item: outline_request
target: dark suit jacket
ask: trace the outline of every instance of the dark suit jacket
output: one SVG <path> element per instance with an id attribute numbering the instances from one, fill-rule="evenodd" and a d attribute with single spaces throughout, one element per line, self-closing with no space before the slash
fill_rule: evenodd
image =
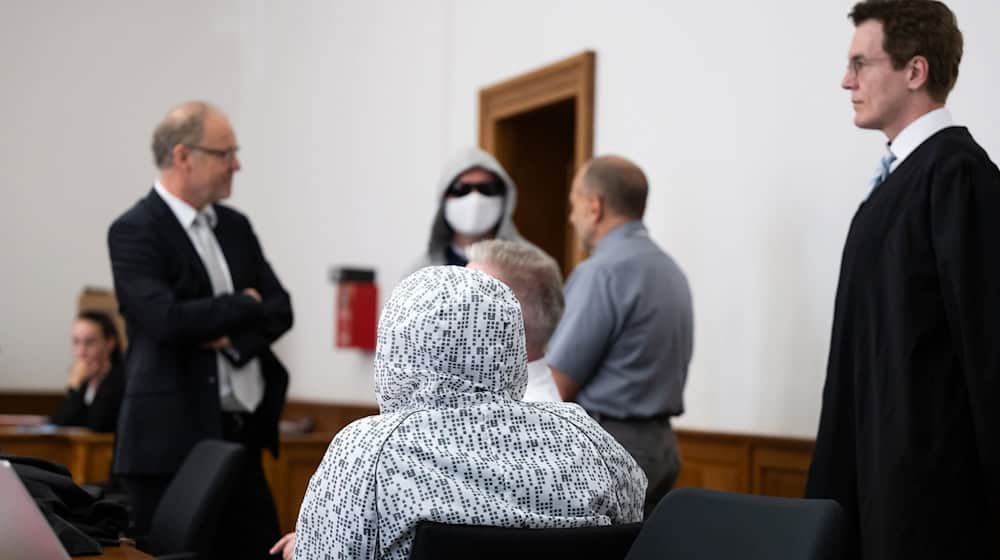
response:
<path id="1" fill-rule="evenodd" d="M 125 380 L 122 363 L 116 362 L 98 387 L 94 399 L 90 405 L 86 404 L 84 399 L 87 388 L 85 384 L 78 389 L 68 389 L 66 397 L 55 414 L 51 418 L 51 423 L 62 426 L 76 426 L 85 427 L 96 432 L 115 432 L 119 412 L 124 392 Z"/>
<path id="2" fill-rule="evenodd" d="M 233 209 L 216 204 L 217 224 L 214 231 L 231 273 L 235 293 L 214 296 L 208 273 L 185 231 L 163 199 L 154 190 L 111 224 L 108 239 L 116 295 L 127 326 L 129 343 L 126 359 L 127 386 L 119 420 L 113 471 L 117 474 L 168 475 L 174 473 L 195 443 L 204 438 L 222 438 L 221 415 L 215 351 L 204 349 L 202 344 L 227 335 L 240 356 L 226 356 L 238 367 L 253 358 L 259 359 L 266 390 L 261 403 L 248 422 L 253 443 L 277 453 L 278 437 L 277 426 L 284 402 L 288 379 L 286 370 L 270 350 L 270 345 L 293 325 L 290 298 L 271 269 L 247 218 Z M 262 304 L 240 292 L 247 287 L 255 288 L 262 296 Z"/>

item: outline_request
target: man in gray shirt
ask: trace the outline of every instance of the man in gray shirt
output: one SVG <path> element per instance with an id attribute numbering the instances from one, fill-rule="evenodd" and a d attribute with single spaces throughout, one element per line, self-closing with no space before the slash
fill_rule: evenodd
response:
<path id="1" fill-rule="evenodd" d="M 590 257 L 575 268 L 565 287 L 566 310 L 550 342 L 548 361 L 561 396 L 566 401 L 575 400 L 632 454 L 649 479 L 645 507 L 647 515 L 670 489 L 679 471 L 680 459 L 669 418 L 684 412 L 682 395 L 693 346 L 693 311 L 687 280 L 677 264 L 652 241 L 642 221 L 649 186 L 642 170 L 633 163 L 618 156 L 598 157 L 583 166 L 574 179 L 570 196 L 571 209 L 570 220 Z"/>

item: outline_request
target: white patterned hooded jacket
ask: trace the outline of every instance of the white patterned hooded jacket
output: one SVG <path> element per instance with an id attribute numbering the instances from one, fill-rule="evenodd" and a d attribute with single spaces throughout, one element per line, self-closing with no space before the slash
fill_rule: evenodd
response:
<path id="1" fill-rule="evenodd" d="M 295 558 L 373 559 L 377 558 L 408 559 L 415 525 L 420 519 L 455 524 L 548 528 L 613 524 L 641 521 L 646 478 L 629 454 L 576 404 L 521 402 L 527 379 L 524 333 L 519 304 L 508 286 L 483 273 L 458 266 L 427 267 L 407 277 L 394 291 L 380 318 L 375 363 L 375 386 L 381 414 L 354 422 L 336 436 L 309 484 L 298 518 Z"/>

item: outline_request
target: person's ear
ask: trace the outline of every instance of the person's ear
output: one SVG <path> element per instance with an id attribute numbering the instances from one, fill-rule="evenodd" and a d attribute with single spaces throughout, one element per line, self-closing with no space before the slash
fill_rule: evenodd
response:
<path id="1" fill-rule="evenodd" d="M 177 144 L 171 149 L 172 158 L 174 166 L 185 166 L 189 164 L 191 154 L 191 150 L 182 144 Z"/>
<path id="2" fill-rule="evenodd" d="M 606 207 L 604 199 L 598 193 L 593 193 L 588 203 L 590 212 L 594 220 L 594 223 L 598 223 L 603 220 L 606 214 Z"/>
<path id="3" fill-rule="evenodd" d="M 906 70 L 907 86 L 910 91 L 917 91 L 926 85 L 929 79 L 929 63 L 925 57 L 919 55 L 912 58 L 907 64 Z"/>

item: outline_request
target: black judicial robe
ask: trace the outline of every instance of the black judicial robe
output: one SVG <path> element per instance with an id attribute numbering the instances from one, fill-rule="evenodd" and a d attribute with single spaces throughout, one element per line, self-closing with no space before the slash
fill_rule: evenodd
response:
<path id="1" fill-rule="evenodd" d="M 806 492 L 807 497 L 834 498 L 846 509 L 852 549 L 846 557 L 871 559 L 1000 557 L 1000 177 L 998 169 L 964 127 L 949 127 L 933 135 L 917 148 L 860 207 L 853 219 L 843 253 L 820 424 Z"/>

